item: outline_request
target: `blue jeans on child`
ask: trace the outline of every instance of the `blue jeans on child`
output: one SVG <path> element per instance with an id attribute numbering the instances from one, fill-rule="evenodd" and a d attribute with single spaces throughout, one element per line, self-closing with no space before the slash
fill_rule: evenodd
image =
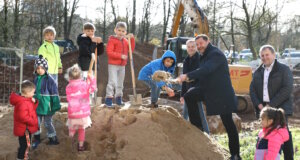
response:
<path id="1" fill-rule="evenodd" d="M 203 127 L 203 131 L 207 133 L 208 135 L 210 131 L 209 132 L 209 128 L 206 118 L 203 107 L 201 102 L 198 102 L 198 106 L 200 114 L 201 122 Z M 188 120 L 189 116 L 188 115 L 188 109 L 186 105 L 186 103 L 184 103 L 183 108 L 183 115 L 184 119 Z"/>
<path id="2" fill-rule="evenodd" d="M 34 134 L 34 135 L 38 135 L 41 134 L 42 130 L 41 129 L 41 125 L 43 118 L 44 120 L 44 125 L 47 130 L 47 137 L 50 138 L 56 136 L 56 132 L 54 127 L 52 119 L 53 115 L 38 115 L 38 120 L 39 130 L 35 133 Z"/>
<path id="3" fill-rule="evenodd" d="M 160 95 L 161 88 L 157 86 L 155 81 L 149 80 L 142 80 L 147 86 L 151 88 L 151 103 L 155 103 L 157 102 Z"/>

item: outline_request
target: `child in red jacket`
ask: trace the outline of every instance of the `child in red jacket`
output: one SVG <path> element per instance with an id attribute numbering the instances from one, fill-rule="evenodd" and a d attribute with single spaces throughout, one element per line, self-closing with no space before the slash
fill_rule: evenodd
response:
<path id="1" fill-rule="evenodd" d="M 17 160 L 28 159 L 28 151 L 30 146 L 31 134 L 36 132 L 38 129 L 38 121 L 37 116 L 36 109 L 38 105 L 38 101 L 33 98 L 35 90 L 35 86 L 32 82 L 28 81 L 24 81 L 21 86 L 22 87 L 21 91 L 21 95 L 15 94 L 17 93 L 12 93 L 10 97 L 10 102 L 14 107 L 14 135 L 19 137 L 19 143 L 20 147 L 18 149 Z"/>
<path id="2" fill-rule="evenodd" d="M 129 47 L 127 39 L 125 38 L 127 27 L 125 22 L 118 22 L 115 27 L 114 31 L 116 35 L 112 36 L 110 36 L 107 44 L 108 66 L 108 83 L 106 89 L 106 97 L 105 102 L 106 106 L 110 107 L 112 106 L 113 96 L 114 98 L 115 96 L 117 105 L 121 105 L 123 104 L 122 100 L 123 92 L 123 85 L 125 74 L 125 66 L 127 62 Z M 132 52 L 134 50 L 135 44 L 134 35 L 132 34 L 127 34 L 130 38 Z M 115 94 L 114 92 L 115 89 Z"/>

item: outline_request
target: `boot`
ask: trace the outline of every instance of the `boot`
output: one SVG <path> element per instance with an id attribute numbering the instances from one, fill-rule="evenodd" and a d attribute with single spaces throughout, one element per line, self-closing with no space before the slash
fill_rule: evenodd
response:
<path id="1" fill-rule="evenodd" d="M 231 156 L 230 160 L 242 160 L 242 158 L 238 155 L 235 155 Z"/>
<path id="2" fill-rule="evenodd" d="M 116 104 L 120 106 L 124 105 L 123 100 L 122 102 L 122 97 L 120 96 L 118 97 L 116 97 Z"/>
<path id="3" fill-rule="evenodd" d="M 113 98 L 108 97 L 106 98 L 105 99 L 105 105 L 108 107 L 112 107 L 112 104 Z"/>
<path id="4" fill-rule="evenodd" d="M 32 148 L 35 149 L 37 148 L 41 141 L 40 138 L 40 134 L 38 135 L 34 135 L 34 139 L 32 143 Z"/>
<path id="5" fill-rule="evenodd" d="M 58 145 L 59 143 L 58 138 L 57 140 L 57 136 L 53 136 L 55 137 L 49 137 L 49 141 L 48 145 Z"/>

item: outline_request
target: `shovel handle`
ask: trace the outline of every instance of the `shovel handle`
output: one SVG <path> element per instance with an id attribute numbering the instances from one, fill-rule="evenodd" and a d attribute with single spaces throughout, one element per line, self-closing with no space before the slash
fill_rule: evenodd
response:
<path id="1" fill-rule="evenodd" d="M 136 89 L 135 76 L 133 63 L 133 59 L 131 45 L 131 39 L 132 38 L 128 37 L 129 52 L 130 64 L 131 72 L 132 80 L 133 92 L 135 98 L 136 96 Z"/>

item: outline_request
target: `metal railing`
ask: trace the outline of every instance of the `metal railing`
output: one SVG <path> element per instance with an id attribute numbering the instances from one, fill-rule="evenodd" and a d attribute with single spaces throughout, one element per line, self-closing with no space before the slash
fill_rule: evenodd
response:
<path id="1" fill-rule="evenodd" d="M 24 49 L 10 48 L 6 48 L 0 47 L 0 104 L 8 104 L 9 102 L 9 96 L 13 91 L 16 92 L 20 92 L 21 90 L 21 83 L 23 80 L 23 63 Z"/>

